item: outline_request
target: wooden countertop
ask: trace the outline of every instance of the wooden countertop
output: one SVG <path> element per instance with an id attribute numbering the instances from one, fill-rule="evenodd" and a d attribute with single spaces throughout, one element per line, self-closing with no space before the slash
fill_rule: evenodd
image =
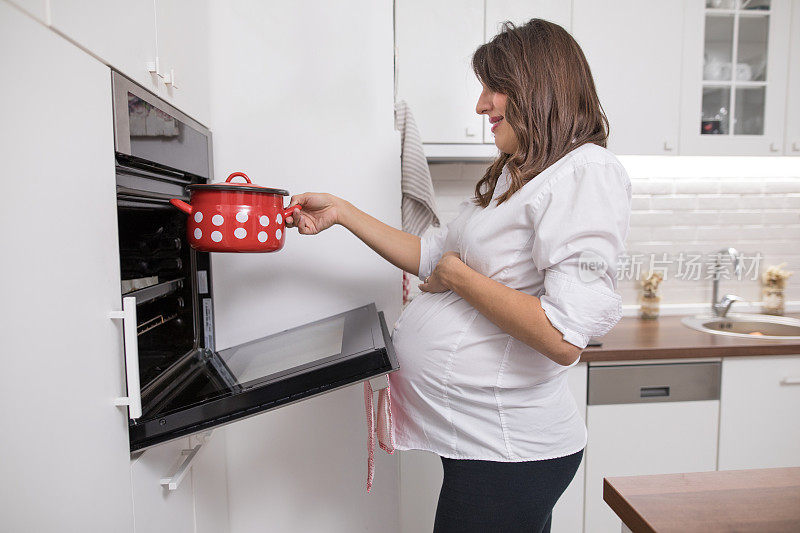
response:
<path id="1" fill-rule="evenodd" d="M 648 320 L 635 317 L 625 317 L 605 336 L 598 338 L 603 344 L 599 347 L 586 347 L 581 356 L 581 360 L 587 362 L 710 357 L 732 356 L 777 355 L 800 354 L 800 340 L 766 340 L 755 337 L 750 338 L 711 334 L 692 329 L 680 323 L 683 317 L 692 315 L 666 315 L 653 320 Z M 787 317 L 800 318 L 800 313 L 786 313 Z"/>
<path id="2" fill-rule="evenodd" d="M 726 471 L 604 478 L 603 499 L 633 533 L 657 533 L 768 532 L 800 532 L 800 468 L 775 468 L 769 469 Z"/>

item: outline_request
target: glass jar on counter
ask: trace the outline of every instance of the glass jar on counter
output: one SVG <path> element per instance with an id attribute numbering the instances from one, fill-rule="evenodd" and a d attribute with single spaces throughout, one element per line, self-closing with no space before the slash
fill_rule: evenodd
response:
<path id="1" fill-rule="evenodd" d="M 762 313 L 773 315 L 784 315 L 785 306 L 784 289 L 781 287 L 767 285 L 762 287 Z"/>
<path id="2" fill-rule="evenodd" d="M 644 290 L 639 293 L 638 302 L 640 305 L 640 317 L 643 319 L 655 319 L 659 317 L 661 295 L 659 289 L 654 290 Z"/>

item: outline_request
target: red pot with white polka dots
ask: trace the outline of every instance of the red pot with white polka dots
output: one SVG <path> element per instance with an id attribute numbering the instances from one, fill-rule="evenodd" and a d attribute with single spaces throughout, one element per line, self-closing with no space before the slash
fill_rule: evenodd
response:
<path id="1" fill-rule="evenodd" d="M 187 237 L 191 246 L 198 250 L 208 252 L 271 252 L 280 250 L 284 246 L 285 234 L 284 218 L 302 206 L 295 205 L 290 208 L 283 208 L 283 197 L 289 194 L 287 190 L 263 187 L 253 184 L 243 172 L 235 172 L 230 175 L 224 183 L 206 184 L 194 184 L 187 187 L 191 192 L 190 204 L 178 199 L 171 199 L 170 203 L 188 215 Z M 246 182 L 232 182 L 235 177 L 242 177 Z"/>

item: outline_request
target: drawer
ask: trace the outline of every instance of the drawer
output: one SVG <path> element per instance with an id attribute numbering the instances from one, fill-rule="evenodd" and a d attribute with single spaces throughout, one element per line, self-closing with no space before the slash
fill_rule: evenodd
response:
<path id="1" fill-rule="evenodd" d="M 588 405 L 597 405 L 713 400 L 720 399 L 721 362 L 702 362 L 697 363 L 642 364 L 632 365 L 593 366 L 588 369 Z"/>
<path id="2" fill-rule="evenodd" d="M 189 436 L 155 446 L 146 450 L 131 462 L 131 478 L 133 489 L 135 528 L 136 533 L 194 533 L 194 503 L 192 481 L 192 475 L 190 471 L 177 490 L 171 491 L 161 485 L 160 480 L 171 475 L 182 458 L 181 451 L 190 447 Z"/>

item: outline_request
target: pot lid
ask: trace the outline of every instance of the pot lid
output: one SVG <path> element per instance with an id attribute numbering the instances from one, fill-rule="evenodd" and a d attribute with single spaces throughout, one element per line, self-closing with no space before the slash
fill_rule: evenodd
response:
<path id="1" fill-rule="evenodd" d="M 191 184 L 186 187 L 190 190 L 224 190 L 244 192 L 252 192 L 268 194 L 276 194 L 286 196 L 290 193 L 283 189 L 279 189 L 264 187 L 254 184 L 251 181 L 244 172 L 236 172 L 229 175 L 225 182 L 209 184 Z M 231 180 L 236 177 L 243 177 L 246 181 L 245 183 L 233 182 Z"/>

